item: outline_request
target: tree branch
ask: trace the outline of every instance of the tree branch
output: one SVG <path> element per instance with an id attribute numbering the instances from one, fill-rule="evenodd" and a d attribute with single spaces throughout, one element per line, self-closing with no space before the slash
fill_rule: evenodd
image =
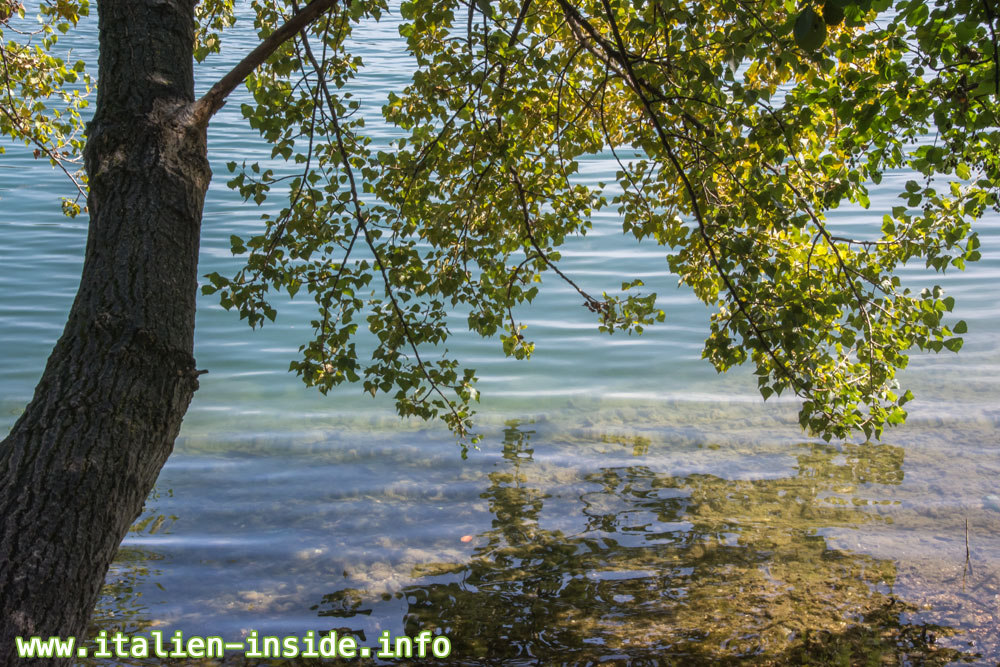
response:
<path id="1" fill-rule="evenodd" d="M 236 87 L 284 43 L 304 29 L 337 4 L 337 0 L 313 0 L 284 24 L 270 35 L 215 84 L 211 88 L 205 95 L 194 103 L 194 116 L 197 123 L 206 123 L 224 105 L 227 97 Z"/>
<path id="2" fill-rule="evenodd" d="M 740 296 L 733 281 L 722 265 L 712 239 L 695 190 L 669 139 L 669 135 L 663 127 L 660 119 L 645 92 L 655 90 L 648 82 L 637 76 L 615 18 L 613 10 L 608 0 L 602 2 L 612 33 L 614 44 L 603 38 L 568 0 L 557 0 L 572 28 L 574 23 L 585 30 L 604 53 L 604 57 L 598 56 L 623 77 L 625 83 L 639 99 L 646 116 L 650 120 L 668 158 L 682 182 L 691 206 L 691 212 L 697 223 L 698 229 L 711 261 L 728 292 L 732 295 L 734 302 L 763 348 L 774 364 L 777 371 L 785 376 L 795 393 L 806 398 L 808 391 L 787 364 L 783 363 L 762 333 L 758 322 L 751 314 L 748 306 Z M 583 44 L 590 50 L 595 48 L 587 45 L 584 39 Z M 704 129 L 703 125 L 696 121 L 699 128 Z"/>

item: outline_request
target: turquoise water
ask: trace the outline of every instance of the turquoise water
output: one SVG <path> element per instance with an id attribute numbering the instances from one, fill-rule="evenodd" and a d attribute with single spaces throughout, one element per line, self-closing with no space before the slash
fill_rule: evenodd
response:
<path id="1" fill-rule="evenodd" d="M 347 386 L 324 399 L 285 372 L 299 345 L 310 335 L 308 302 L 282 303 L 278 320 L 255 333 L 207 297 L 200 300 L 195 354 L 205 375 L 173 455 L 109 576 L 96 621 L 103 627 L 182 630 L 189 634 L 297 634 L 341 628 L 373 644 L 379 633 L 441 628 L 454 639 L 454 663 L 523 664 L 614 660 L 653 665 L 666 654 L 688 665 L 752 656 L 795 663 L 800 649 L 824 656 L 830 645 L 855 639 L 894 654 L 943 662 L 963 655 L 984 664 L 1000 660 L 1000 451 L 997 439 L 1000 308 L 994 287 L 1000 277 L 1000 231 L 995 216 L 981 224 L 984 259 L 964 274 L 928 278 L 914 268 L 908 281 L 945 285 L 971 329 L 961 355 L 915 358 L 903 381 L 916 392 L 910 424 L 876 445 L 826 445 L 805 439 L 794 423 L 795 404 L 760 400 L 746 371 L 720 377 L 699 357 L 709 313 L 668 273 L 661 248 L 633 244 L 610 213 L 596 220 L 593 234 L 572 241 L 561 267 L 584 287 L 599 292 L 635 276 L 660 293 L 668 321 L 639 337 L 602 337 L 568 288 L 551 280 L 525 316 L 538 351 L 528 364 L 504 359 L 498 342 L 460 335 L 448 347 L 482 377 L 481 448 L 464 460 L 453 438 L 437 425 L 398 420 L 389 404 Z M 0 161 L 0 424 L 4 432 L 23 409 L 62 326 L 79 278 L 87 219 L 63 219 L 56 196 L 70 191 L 57 173 L 13 147 Z M 262 159 L 271 153 L 241 121 L 237 97 L 212 121 L 209 143 L 215 177 L 206 203 L 201 272 L 233 270 L 228 237 L 258 230 L 260 212 L 225 188 L 227 160 Z M 359 32 L 354 44 L 369 65 L 354 89 L 374 129 L 383 97 L 406 83 L 410 67 L 391 18 Z M 873 191 L 871 211 L 839 210 L 834 223 L 858 231 L 877 224 L 908 174 L 898 172 Z M 203 90 L 254 43 L 240 32 L 218 57 L 197 71 Z M 615 167 L 595 159 L 584 176 L 606 180 Z M 83 27 L 79 50 L 93 44 L 92 26 Z M 373 130 L 377 141 L 389 140 L 391 129 Z M 967 519 L 971 569 L 965 566 Z"/>

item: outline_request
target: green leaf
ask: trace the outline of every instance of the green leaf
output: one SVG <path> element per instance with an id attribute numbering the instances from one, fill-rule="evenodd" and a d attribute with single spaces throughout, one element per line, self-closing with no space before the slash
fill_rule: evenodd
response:
<path id="1" fill-rule="evenodd" d="M 483 14 L 489 18 L 493 18 L 493 8 L 491 4 L 490 0 L 476 0 L 476 5 Z"/>
<path id="2" fill-rule="evenodd" d="M 800 13 L 794 25 L 794 38 L 797 45 L 805 51 L 813 52 L 821 48 L 825 41 L 827 33 L 827 25 L 822 18 L 811 6 L 807 6 Z"/>
<path id="3" fill-rule="evenodd" d="M 824 23 L 829 26 L 835 26 L 842 23 L 845 17 L 844 10 L 842 4 L 842 0 L 827 0 L 823 6 L 822 15 Z"/>

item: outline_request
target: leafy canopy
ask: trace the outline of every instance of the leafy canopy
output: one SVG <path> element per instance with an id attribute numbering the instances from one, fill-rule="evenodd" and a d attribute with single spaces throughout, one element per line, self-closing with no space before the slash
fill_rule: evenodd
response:
<path id="1" fill-rule="evenodd" d="M 596 211 L 617 211 L 625 234 L 666 248 L 669 268 L 714 310 L 703 354 L 719 371 L 750 361 L 764 398 L 790 391 L 801 398 L 801 425 L 828 438 L 862 430 L 868 437 L 904 420 L 911 392 L 898 389 L 895 376 L 913 349 L 958 351 L 967 325 L 949 318 L 955 302 L 937 286 L 917 291 L 901 284 L 897 269 L 914 260 L 941 272 L 980 258 L 973 222 L 997 202 L 1000 82 L 996 0 L 831 0 L 820 2 L 722 0 L 710 3 L 675 0 L 408 0 L 392 8 L 383 0 L 355 0 L 338 4 L 285 44 L 245 81 L 254 100 L 241 113 L 289 166 L 280 173 L 256 164 L 230 164 L 230 186 L 259 205 L 272 196 L 288 199 L 253 237 L 232 237 L 232 250 L 247 261 L 234 276 L 210 275 L 204 289 L 256 327 L 275 317 L 272 294 L 306 292 L 317 306 L 313 335 L 290 368 L 324 392 L 348 380 L 393 397 L 400 414 L 443 418 L 460 434 L 469 428 L 476 376 L 444 351 L 456 311 L 478 335 L 499 337 L 505 354 L 526 359 L 534 349 L 515 310 L 536 297 L 543 276 L 550 275 L 574 287 L 603 332 L 638 332 L 665 317 L 639 279 L 599 295 L 587 293 L 559 268 L 559 248 L 567 238 L 587 232 Z M 366 64 L 352 52 L 352 29 L 392 12 L 404 19 L 399 30 L 416 62 L 411 84 L 387 97 L 382 116 L 405 136 L 377 151 L 351 95 L 351 81 Z M 826 215 L 842 205 L 870 206 L 867 185 L 900 168 L 915 173 L 881 224 L 859 238 L 843 236 Z M 198 5 L 198 59 L 218 50 L 238 17 L 232 0 L 205 0 Z M 263 40 L 301 8 L 295 2 L 252 0 L 254 26 Z M 611 186 L 587 185 L 579 175 L 582 162 L 594 155 L 613 156 L 620 165 Z M 4 44 L 5 83 L 24 88 L 29 76 L 14 58 L 20 42 Z M 86 13 L 86 0 L 51 0 L 43 5 L 43 21 L 54 13 Z M 377 343 L 369 360 L 355 343 L 360 326 L 371 330 Z M 49 91 L 40 86 L 19 96 L 46 110 Z M 44 78 L 52 90 L 65 91 L 59 59 Z M 10 120 L 2 131 L 29 142 L 44 141 Z M 30 118 L 9 96 L 1 104 L 6 118 Z"/>
<path id="2" fill-rule="evenodd" d="M 0 135 L 22 142 L 32 150 L 35 158 L 45 158 L 54 166 L 63 170 L 73 185 L 76 195 L 72 198 L 63 198 L 63 212 L 73 217 L 81 211 L 80 201 L 85 198 L 86 177 L 82 169 L 82 159 L 84 121 L 81 115 L 88 105 L 93 82 L 86 72 L 87 64 L 81 60 L 70 61 L 60 55 L 59 38 L 76 26 L 80 18 L 89 14 L 89 0 L 45 0 L 38 5 L 36 22 L 27 21 L 25 6 L 16 0 L 0 0 L 0 128 Z M 0 155 L 6 148 L 0 144 Z"/>

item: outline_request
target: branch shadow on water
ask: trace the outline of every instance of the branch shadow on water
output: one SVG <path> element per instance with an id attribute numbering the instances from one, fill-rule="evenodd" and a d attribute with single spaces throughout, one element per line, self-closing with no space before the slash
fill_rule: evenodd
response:
<path id="1" fill-rule="evenodd" d="M 390 628 L 414 636 L 424 629 L 449 636 L 453 653 L 445 660 L 417 660 L 414 664 L 481 665 L 885 665 L 941 665 L 978 659 L 941 639 L 957 634 L 960 629 L 918 622 L 918 609 L 893 594 L 898 572 L 894 561 L 832 548 L 823 531 L 892 522 L 892 513 L 878 511 L 903 478 L 903 449 L 888 445 L 827 445 L 812 443 L 796 446 L 794 471 L 760 479 L 731 479 L 704 473 L 673 474 L 656 468 L 665 466 L 642 439 L 603 438 L 631 447 L 633 457 L 617 457 L 612 465 L 559 463 L 546 453 L 536 457 L 535 433 L 517 424 L 505 429 L 499 463 L 481 479 L 481 497 L 492 518 L 490 528 L 473 537 L 471 556 L 454 561 L 415 565 L 402 589 L 380 593 L 350 586 L 328 592 L 313 608 L 318 618 L 374 647 L 376 638 L 356 627 Z M 150 567 L 160 556 L 140 549 L 122 548 L 95 618 L 94 629 L 147 632 L 151 627 L 141 593 L 143 579 L 157 579 Z M 155 514 L 134 529 L 154 533 L 175 518 Z M 252 662 L 241 659 L 224 664 L 317 664 L 306 660 Z M 115 664 L 153 664 L 157 661 L 127 661 Z M 409 661 L 397 659 L 384 664 L 407 665 Z"/>
<path id="2" fill-rule="evenodd" d="M 820 529 L 886 519 L 856 507 L 871 501 L 843 494 L 847 490 L 898 484 L 902 479 L 903 450 L 887 445 L 802 445 L 795 476 L 754 480 L 731 480 L 705 474 L 671 476 L 642 465 L 606 468 L 586 474 L 577 488 L 586 528 L 571 534 L 546 527 L 545 504 L 553 499 L 535 473 L 531 432 L 512 427 L 505 432 L 503 468 L 491 473 L 484 496 L 494 517 L 492 528 L 477 538 L 478 547 L 469 562 L 432 564 L 420 568 L 421 581 L 397 593 L 409 606 L 403 621 L 408 635 L 428 628 L 450 636 L 454 648 L 448 664 L 488 665 L 569 664 L 687 665 L 712 664 L 940 664 L 976 658 L 937 644 L 940 637 L 957 633 L 953 628 L 907 623 L 911 606 L 893 596 L 894 562 L 829 548 Z M 358 599 L 357 612 L 371 609 Z"/>

